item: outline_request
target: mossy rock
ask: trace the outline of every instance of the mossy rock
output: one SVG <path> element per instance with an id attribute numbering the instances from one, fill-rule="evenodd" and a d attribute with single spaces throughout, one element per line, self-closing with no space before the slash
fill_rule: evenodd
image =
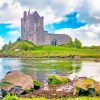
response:
<path id="1" fill-rule="evenodd" d="M 33 80 L 34 88 L 36 90 L 40 88 L 41 84 L 42 83 L 36 80 Z"/>
<path id="2" fill-rule="evenodd" d="M 96 82 L 96 81 L 90 78 L 87 78 L 83 80 L 83 82 L 87 83 L 91 83 L 89 84 Z"/>
<path id="3" fill-rule="evenodd" d="M 13 85 L 11 83 L 5 82 L 1 82 L 0 84 L 0 88 L 2 88 L 7 87 Z"/>
<path id="4" fill-rule="evenodd" d="M 88 88 L 94 88 L 96 86 L 94 86 L 96 82 L 95 80 L 88 78 L 84 79 L 81 80 L 81 79 L 75 81 L 74 83 L 75 87 L 81 88 L 85 90 L 88 90 Z"/>
<path id="5" fill-rule="evenodd" d="M 96 95 L 100 96 L 100 84 L 99 83 L 95 83 L 95 85 Z"/>
<path id="6" fill-rule="evenodd" d="M 65 84 L 69 82 L 70 80 L 68 78 L 59 76 L 57 75 L 52 75 L 48 77 L 48 84 L 54 85 L 59 84 Z"/>
<path id="7" fill-rule="evenodd" d="M 90 78 L 85 78 L 87 79 L 79 79 L 74 82 L 74 87 L 75 85 L 73 93 L 75 95 L 80 95 L 80 94 L 84 96 L 85 94 L 85 96 L 90 95 L 94 95 L 96 91 L 95 86 L 96 83 L 98 83 L 94 80 Z"/>

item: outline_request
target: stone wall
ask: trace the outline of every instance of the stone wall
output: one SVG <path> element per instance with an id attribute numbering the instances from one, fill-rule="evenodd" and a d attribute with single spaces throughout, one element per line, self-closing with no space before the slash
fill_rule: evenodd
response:
<path id="1" fill-rule="evenodd" d="M 65 34 L 53 34 L 49 33 L 48 35 L 47 33 L 46 39 L 45 43 L 46 42 L 45 44 L 52 44 L 55 40 L 56 44 L 57 45 L 66 44 L 69 40 L 68 41 L 68 36 Z"/>

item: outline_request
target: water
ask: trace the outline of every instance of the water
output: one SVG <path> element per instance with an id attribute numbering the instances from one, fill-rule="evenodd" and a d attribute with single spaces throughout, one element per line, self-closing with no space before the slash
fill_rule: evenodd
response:
<path id="1" fill-rule="evenodd" d="M 69 59 L 69 61 L 65 59 L 54 59 L 56 58 L 48 59 L 27 59 L 11 58 L 0 58 L 0 81 L 2 80 L 8 71 L 17 70 L 21 71 L 32 76 L 33 79 L 41 81 L 47 80 L 47 78 L 49 75 L 56 74 L 60 75 L 67 76 L 73 79 L 76 76 L 89 77 L 95 79 L 95 80 L 100 82 L 100 62 L 88 61 L 70 61 Z"/>

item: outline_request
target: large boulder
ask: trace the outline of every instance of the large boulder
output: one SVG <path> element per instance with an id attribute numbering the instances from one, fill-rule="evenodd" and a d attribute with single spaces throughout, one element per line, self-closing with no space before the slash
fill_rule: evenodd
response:
<path id="1" fill-rule="evenodd" d="M 28 90 L 32 88 L 33 88 L 33 82 L 31 77 L 30 76 L 18 71 L 12 71 L 8 73 L 7 73 L 3 80 L 1 82 L 2 86 L 1 84 L 1 89 L 7 91 L 11 91 L 12 88 L 16 89 L 13 87 L 19 87 L 23 89 L 24 90 Z"/>
<path id="2" fill-rule="evenodd" d="M 80 95 L 78 96 L 82 95 L 87 96 L 87 95 L 91 95 L 95 94 L 95 84 L 96 84 L 98 83 L 94 80 L 89 78 L 80 78 L 74 81 L 74 88 L 73 95 Z"/>

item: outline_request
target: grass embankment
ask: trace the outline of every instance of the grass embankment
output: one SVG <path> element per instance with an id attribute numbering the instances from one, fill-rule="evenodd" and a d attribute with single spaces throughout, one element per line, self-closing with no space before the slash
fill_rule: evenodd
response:
<path id="1" fill-rule="evenodd" d="M 100 98 L 98 97 L 77 97 L 75 98 L 65 98 L 53 99 L 40 98 L 18 98 L 18 100 L 100 100 Z"/>
<path id="2" fill-rule="evenodd" d="M 80 48 L 68 47 L 67 45 L 59 46 L 38 46 L 34 45 L 30 42 L 24 41 L 17 41 L 17 42 L 7 45 L 4 46 L 2 51 L 0 52 L 0 56 L 15 57 L 27 57 L 31 58 L 31 57 L 35 58 L 33 57 L 38 58 L 44 58 L 57 57 L 61 58 L 66 57 L 66 58 L 68 57 L 72 57 L 77 56 L 85 58 L 85 57 L 98 58 L 100 57 L 100 51 L 99 47 L 98 49 L 93 48 L 95 49 L 91 48 Z M 16 51 L 17 48 L 20 51 Z"/>

